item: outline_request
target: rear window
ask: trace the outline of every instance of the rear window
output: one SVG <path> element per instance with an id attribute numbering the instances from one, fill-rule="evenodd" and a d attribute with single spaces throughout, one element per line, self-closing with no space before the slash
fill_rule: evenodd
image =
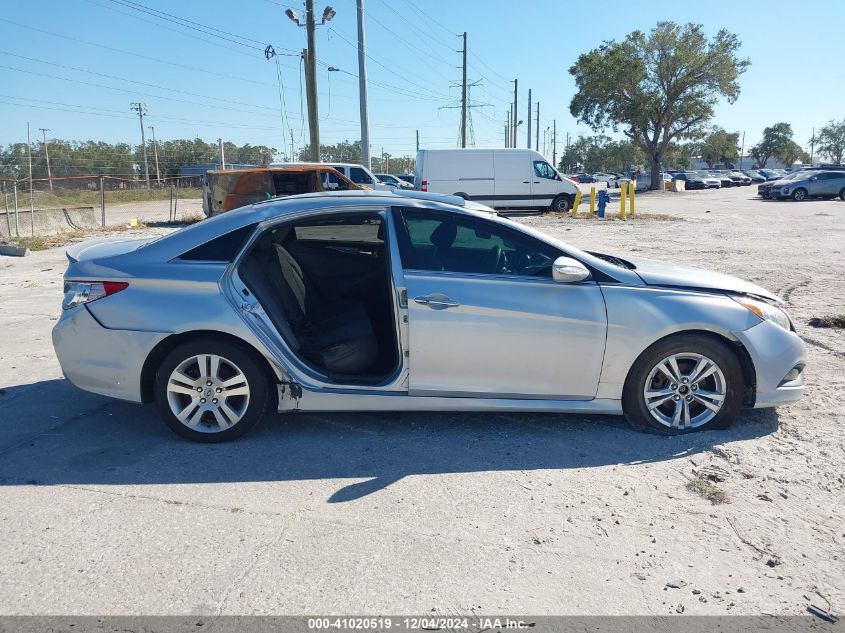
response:
<path id="1" fill-rule="evenodd" d="M 178 259 L 188 261 L 231 262 L 236 257 L 255 228 L 256 224 L 251 224 L 232 231 L 209 241 L 182 254 Z"/>

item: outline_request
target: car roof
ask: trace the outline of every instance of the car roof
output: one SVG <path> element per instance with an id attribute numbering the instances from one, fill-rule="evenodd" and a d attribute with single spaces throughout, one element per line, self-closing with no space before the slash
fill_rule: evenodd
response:
<path id="1" fill-rule="evenodd" d="M 364 206 L 404 206 L 454 212 L 483 217 L 496 216 L 496 211 L 484 205 L 455 196 L 407 190 L 395 191 L 348 190 L 344 191 L 309 193 L 267 200 L 214 216 L 186 227 L 151 243 L 143 249 L 144 255 L 162 261 L 168 261 L 193 248 L 222 235 L 246 226 L 258 224 L 290 214 L 307 211 L 352 209 Z"/>

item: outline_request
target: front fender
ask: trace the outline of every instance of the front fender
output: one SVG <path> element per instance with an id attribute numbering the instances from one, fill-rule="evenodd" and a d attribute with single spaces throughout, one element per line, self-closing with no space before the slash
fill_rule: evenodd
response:
<path id="1" fill-rule="evenodd" d="M 736 332 L 744 331 L 760 323 L 760 319 L 725 294 L 660 288 L 605 285 L 602 289 L 607 309 L 608 327 L 606 351 L 597 398 L 621 399 L 623 386 L 632 365 L 643 351 L 657 341 L 669 335 L 686 331 L 707 331 L 737 342 Z"/>

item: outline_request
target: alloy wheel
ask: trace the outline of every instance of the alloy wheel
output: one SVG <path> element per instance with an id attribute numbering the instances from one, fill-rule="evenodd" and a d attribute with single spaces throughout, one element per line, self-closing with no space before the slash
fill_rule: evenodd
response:
<path id="1" fill-rule="evenodd" d="M 167 385 L 167 401 L 172 412 L 183 425 L 198 432 L 217 433 L 230 428 L 239 422 L 245 414 L 249 405 L 250 389 L 245 374 L 235 363 L 221 356 L 212 354 L 203 354 L 189 357 L 177 366 L 170 375 Z"/>
<path id="2" fill-rule="evenodd" d="M 712 420 L 721 410 L 727 395 L 727 382 L 721 368 L 711 359 L 701 354 L 693 353 L 677 353 L 669 356 L 657 363 L 649 374 L 645 382 L 643 393 L 645 404 L 651 416 L 662 425 L 676 429 L 689 429 L 701 426 Z"/>

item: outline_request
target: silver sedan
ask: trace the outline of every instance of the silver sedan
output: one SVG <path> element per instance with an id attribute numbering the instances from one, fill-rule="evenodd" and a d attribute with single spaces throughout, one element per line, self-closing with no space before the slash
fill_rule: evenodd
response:
<path id="1" fill-rule="evenodd" d="M 156 240 L 86 241 L 69 249 L 62 314 L 53 331 L 54 346 L 66 378 L 84 390 L 139 403 L 154 402 L 167 425 L 182 437 L 198 441 L 225 441 L 242 435 L 270 411 L 510 411 L 624 414 L 636 429 L 664 434 L 726 428 L 743 407 L 772 407 L 801 398 L 806 350 L 778 298 L 763 288 L 726 275 L 654 261 L 585 252 L 459 198 L 431 194 L 360 191 L 299 196 L 258 204 L 215 217 Z"/>

